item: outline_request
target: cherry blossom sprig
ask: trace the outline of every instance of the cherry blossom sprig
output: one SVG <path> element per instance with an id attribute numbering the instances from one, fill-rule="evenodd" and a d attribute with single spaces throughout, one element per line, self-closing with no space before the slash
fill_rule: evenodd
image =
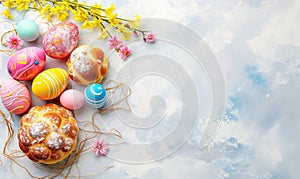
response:
<path id="1" fill-rule="evenodd" d="M 155 41 L 155 35 L 153 33 L 149 33 L 143 38 L 145 42 L 152 43 L 156 42 Z"/>
<path id="2" fill-rule="evenodd" d="M 123 41 L 121 40 L 116 36 L 114 36 L 114 37 L 108 40 L 108 43 L 110 47 L 110 49 L 115 49 L 118 53 L 119 51 L 122 60 L 126 60 L 128 56 L 130 56 L 132 53 L 132 48 L 131 50 L 128 46 L 124 45 L 123 46 Z"/>
<path id="3" fill-rule="evenodd" d="M 110 48 L 111 49 L 115 49 L 116 51 L 120 51 L 119 50 L 123 45 L 123 41 L 121 40 L 116 36 L 114 36 L 114 37 L 108 40 L 108 41 Z"/>
<path id="4" fill-rule="evenodd" d="M 119 52 L 121 56 L 122 61 L 123 60 L 126 60 L 128 56 L 130 56 L 131 55 L 133 50 L 131 49 L 127 46 L 122 46 L 124 47 L 121 47 Z"/>
<path id="5" fill-rule="evenodd" d="M 109 38 L 108 43 L 110 47 L 110 49 L 113 49 L 117 51 L 120 55 L 122 60 L 126 60 L 128 56 L 129 57 L 132 54 L 133 50 L 126 45 L 124 45 L 124 42 L 115 35 L 110 40 Z M 151 32 L 147 34 L 143 33 L 143 38 L 144 42 L 150 43 L 154 43 L 155 41 L 155 35 Z M 135 37 L 138 37 L 138 34 L 136 33 L 134 33 Z"/>
<path id="6" fill-rule="evenodd" d="M 144 42 L 153 43 L 154 43 L 156 39 L 155 34 L 150 31 L 147 31 L 138 29 L 134 29 L 133 33 L 133 37 L 137 37 L 135 38 L 139 37 L 139 33 L 143 34 L 142 35 L 142 39 L 143 37 Z"/>

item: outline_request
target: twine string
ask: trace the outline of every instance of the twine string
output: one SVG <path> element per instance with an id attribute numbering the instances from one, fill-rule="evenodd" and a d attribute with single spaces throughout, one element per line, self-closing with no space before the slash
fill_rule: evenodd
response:
<path id="1" fill-rule="evenodd" d="M 13 29 L 12 30 L 8 30 L 1 35 L 0 41 L 1 45 L 6 47 L 8 46 L 7 42 L 4 42 L 5 39 L 7 35 L 11 34 L 12 32 L 15 35 L 17 35 L 17 32 L 15 27 L 14 24 L 8 21 L 0 21 L 0 24 L 4 23 L 8 23 Z M 0 52 L 4 53 L 8 55 L 10 55 L 10 51 L 11 52 L 14 50 L 5 49 L 1 49 Z"/>
<path id="2" fill-rule="evenodd" d="M 129 112 L 131 111 L 130 104 L 129 106 L 128 99 L 131 95 L 131 90 L 129 86 L 125 83 L 119 83 L 113 80 L 109 80 L 106 84 L 108 86 L 113 85 L 112 87 L 108 87 L 107 86 L 106 91 L 110 92 L 110 95 L 111 97 L 107 103 L 108 103 L 108 106 L 103 108 L 97 109 L 92 116 L 93 119 L 97 113 L 102 114 L 117 110 L 125 110 Z M 119 88 L 121 91 L 121 96 L 123 97 L 119 98 L 116 102 L 113 102 L 114 98 L 113 96 L 117 96 L 117 92 Z M 122 103 L 125 102 L 126 106 L 127 107 L 120 106 L 121 102 Z"/>
<path id="3" fill-rule="evenodd" d="M 47 28 L 44 32 L 40 31 L 40 35 L 43 36 L 45 33 L 46 32 L 50 29 L 50 27 L 54 26 L 53 22 L 42 21 L 37 24 L 46 24 L 47 26 Z M 42 17 L 39 13 L 39 15 L 36 16 L 33 21 L 38 22 L 38 18 L 40 18 L 41 16 L 41 19 L 45 19 L 43 18 Z"/>
<path id="4" fill-rule="evenodd" d="M 4 46 L 8 46 L 8 44 L 4 42 L 3 41 L 7 34 L 12 33 L 15 35 L 17 35 L 17 33 L 16 28 L 14 24 L 8 21 L 0 21 L 0 24 L 5 23 L 7 23 L 14 29 L 10 30 L 9 30 L 3 33 L 1 37 L 1 44 Z"/>
<path id="5" fill-rule="evenodd" d="M 127 101 L 128 97 L 131 95 L 131 91 L 127 84 L 123 83 L 118 83 L 114 81 L 109 81 L 108 84 L 113 86 L 106 88 L 111 93 L 111 97 L 112 96 L 116 95 L 117 91 L 120 89 L 122 97 L 115 102 L 112 102 L 113 98 L 109 99 L 109 104 L 105 109 L 101 110 L 96 110 L 92 115 L 91 121 L 77 121 L 80 128 L 79 133 L 85 137 L 77 144 L 77 149 L 72 152 L 67 158 L 57 164 L 47 165 L 38 163 L 34 165 L 41 170 L 45 170 L 49 173 L 44 176 L 36 176 L 25 166 L 16 159 L 22 158 L 26 156 L 24 153 L 19 150 L 13 150 L 9 151 L 8 147 L 12 139 L 15 134 L 13 128 L 11 119 L 12 119 L 11 112 L 9 119 L 0 109 L 0 116 L 5 120 L 3 122 L 6 124 L 8 136 L 5 142 L 3 150 L 3 155 L 10 160 L 11 164 L 16 164 L 19 167 L 25 170 L 28 175 L 33 178 L 49 178 L 51 179 L 60 176 L 65 179 L 68 178 L 83 178 L 87 176 L 82 176 L 81 177 L 80 170 L 78 164 L 81 154 L 87 152 L 91 150 L 91 146 L 86 144 L 93 139 L 99 135 L 111 135 L 119 139 L 122 139 L 122 135 L 117 129 L 113 128 L 108 131 L 102 131 L 100 127 L 95 123 L 96 114 L 103 114 L 113 110 L 117 110 L 122 109 L 130 111 L 130 107 Z M 94 174 L 89 174 L 88 176 L 94 176 L 107 170 L 115 166 L 110 165 L 106 167 Z M 78 172 L 78 176 L 71 173 L 75 168 Z M 123 101 L 128 106 L 126 107 L 119 106 Z M 11 171 L 15 173 L 11 165 Z M 0 164 L 3 162 L 0 158 Z"/>

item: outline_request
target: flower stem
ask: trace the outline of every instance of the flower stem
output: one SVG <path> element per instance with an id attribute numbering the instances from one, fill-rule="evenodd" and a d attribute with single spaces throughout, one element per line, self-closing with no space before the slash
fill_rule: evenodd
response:
<path id="1" fill-rule="evenodd" d="M 103 23 L 100 23 L 103 29 L 105 29 L 106 28 Z M 111 39 L 112 37 L 112 36 L 108 30 L 107 33 L 108 34 Z"/>

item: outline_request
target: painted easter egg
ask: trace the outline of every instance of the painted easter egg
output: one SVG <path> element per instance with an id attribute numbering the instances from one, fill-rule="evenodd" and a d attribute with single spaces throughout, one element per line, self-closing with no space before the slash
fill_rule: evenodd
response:
<path id="1" fill-rule="evenodd" d="M 47 55 L 53 58 L 60 59 L 62 59 L 68 57 L 71 53 L 77 46 L 79 38 L 79 30 L 76 24 L 75 24 L 71 22 L 66 22 L 68 23 L 60 23 L 56 25 L 51 28 L 44 34 L 43 43 L 43 47 Z"/>
<path id="2" fill-rule="evenodd" d="M 105 55 L 103 51 L 99 48 L 89 45 L 83 45 L 78 47 L 71 53 L 71 54 L 67 62 L 68 70 L 69 75 L 72 80 L 79 84 L 86 85 L 86 86 L 90 84 L 96 83 L 100 83 L 105 76 L 107 75 L 108 69 L 108 59 Z"/>
<path id="3" fill-rule="evenodd" d="M 80 108 L 84 105 L 84 97 L 82 93 L 80 91 L 72 89 L 70 89 L 63 92 L 60 97 L 60 101 L 63 106 L 68 109 L 72 110 L 76 110 Z"/>
<path id="4" fill-rule="evenodd" d="M 95 83 L 97 84 L 92 84 L 88 86 L 85 90 L 85 94 L 84 95 L 86 103 L 90 105 L 91 107 L 96 108 L 100 108 L 104 106 L 106 101 L 106 95 L 107 97 L 106 90 L 101 84 L 99 84 Z"/>
<path id="5" fill-rule="evenodd" d="M 38 25 L 34 21 L 26 19 L 21 21 L 17 24 L 16 30 L 19 37 L 24 40 L 28 42 L 30 42 L 36 40 L 39 36 L 40 34 Z"/>
<path id="6" fill-rule="evenodd" d="M 50 100 L 55 98 L 59 96 L 64 90 L 67 87 L 68 83 L 68 76 L 67 72 L 64 69 L 60 68 L 51 68 L 42 72 L 35 77 L 32 84 L 32 91 L 35 96 L 43 100 Z"/>
<path id="7" fill-rule="evenodd" d="M 22 81 L 30 80 L 32 79 L 39 73 L 43 70 L 46 62 L 46 56 L 43 49 L 36 47 L 28 47 L 18 51 L 10 56 L 7 66 L 8 72 L 14 79 Z"/>
<path id="8" fill-rule="evenodd" d="M 11 79 L 9 79 L 2 84 L 0 88 L 0 94 L 2 102 L 6 109 L 15 114 L 21 114 L 27 111 L 31 104 L 31 98 L 30 93 L 26 86 L 23 84 L 15 80 Z"/>

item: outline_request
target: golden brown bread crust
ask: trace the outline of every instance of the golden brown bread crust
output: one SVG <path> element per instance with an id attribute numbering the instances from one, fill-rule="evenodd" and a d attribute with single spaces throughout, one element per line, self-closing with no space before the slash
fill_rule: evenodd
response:
<path id="1" fill-rule="evenodd" d="M 105 76 L 107 75 L 108 69 L 108 59 L 105 55 L 103 51 L 99 48 L 93 46 L 87 45 L 83 45 L 76 48 L 72 53 L 67 61 L 68 71 L 70 78 L 77 83 L 84 85 L 88 85 L 94 83 L 100 83 Z"/>
<path id="2" fill-rule="evenodd" d="M 76 147 L 79 128 L 75 119 L 70 111 L 62 107 L 60 107 L 54 104 L 47 104 L 44 106 L 36 106 L 31 108 L 28 114 L 23 116 L 20 121 L 20 129 L 18 133 L 19 146 L 22 151 L 28 156 L 28 158 L 35 162 L 40 162 L 46 164 L 53 164 L 59 162 L 71 154 Z"/>

